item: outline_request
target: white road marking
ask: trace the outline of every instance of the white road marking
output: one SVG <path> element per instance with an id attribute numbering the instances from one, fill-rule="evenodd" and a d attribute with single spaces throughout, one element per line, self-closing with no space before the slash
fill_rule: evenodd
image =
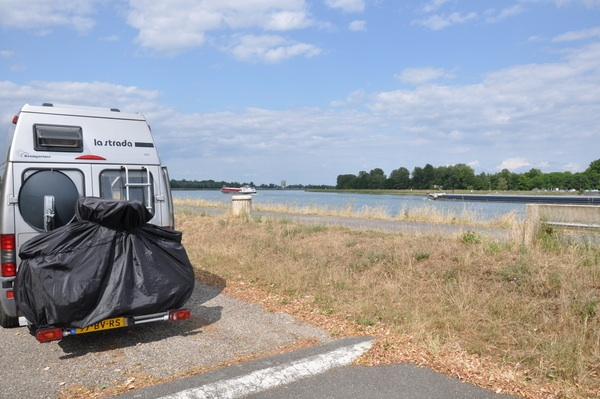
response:
<path id="1" fill-rule="evenodd" d="M 371 347 L 372 341 L 365 341 L 350 346 L 344 347 L 325 353 L 309 357 L 277 366 L 255 371 L 249 374 L 232 379 L 220 381 L 195 388 L 185 390 L 168 396 L 164 396 L 158 399 L 207 399 L 211 398 L 226 399 L 233 399 L 279 386 L 287 384 L 306 377 L 319 374 L 333 368 L 348 365 Z"/>

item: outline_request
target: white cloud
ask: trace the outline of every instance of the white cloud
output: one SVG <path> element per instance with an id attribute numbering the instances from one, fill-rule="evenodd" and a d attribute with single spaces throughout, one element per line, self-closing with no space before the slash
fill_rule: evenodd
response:
<path id="1" fill-rule="evenodd" d="M 293 57 L 301 56 L 309 58 L 319 55 L 321 50 L 313 45 L 295 42 L 280 36 L 274 35 L 245 35 L 237 38 L 237 43 L 225 49 L 232 54 L 238 60 L 249 62 L 261 62 L 273 64 L 281 62 Z"/>
<path id="2" fill-rule="evenodd" d="M 522 13 L 525 11 L 524 7 L 520 4 L 516 4 L 509 7 L 504 8 L 498 14 L 492 13 L 486 18 L 486 22 L 491 23 L 495 23 L 511 17 Z"/>
<path id="3" fill-rule="evenodd" d="M 1 120 L 7 121 L 7 117 L 17 113 L 23 104 L 41 104 L 47 102 L 57 104 L 73 104 L 77 105 L 110 108 L 116 107 L 123 111 L 136 112 L 155 112 L 166 107 L 156 105 L 159 93 L 153 90 L 147 90 L 132 86 L 124 86 L 101 82 L 72 82 L 68 81 L 46 82 L 31 82 L 26 85 L 21 85 L 8 81 L 0 81 L 0 110 L 5 113 L 0 115 Z"/>
<path id="4" fill-rule="evenodd" d="M 0 53 L 0 58 L 2 58 L 6 59 L 11 58 L 14 54 L 14 52 L 13 51 L 5 50 L 1 50 Z"/>
<path id="5" fill-rule="evenodd" d="M 307 6 L 303 0 L 207 0 L 200 2 L 193 0 L 130 0 L 130 8 L 127 19 L 128 23 L 139 31 L 136 41 L 143 47 L 160 52 L 175 54 L 179 52 L 204 45 L 210 32 L 238 33 L 255 29 L 271 31 L 287 31 L 304 28 L 313 25 Z"/>
<path id="6" fill-rule="evenodd" d="M 436 80 L 440 78 L 448 75 L 442 68 L 436 68 L 429 67 L 425 68 L 409 68 L 405 69 L 400 73 L 395 76 L 395 78 L 404 83 L 415 85 L 426 83 Z"/>
<path id="7" fill-rule="evenodd" d="M 364 169 L 379 167 L 388 172 L 400 166 L 407 167 L 463 163 L 467 160 L 486 172 L 496 172 L 496 167 L 511 169 L 541 167 L 546 171 L 575 170 L 578 163 L 585 165 L 598 158 L 596 146 L 589 144 L 600 142 L 600 115 L 597 111 L 600 100 L 600 42 L 563 51 L 562 58 L 552 63 L 519 65 L 488 73 L 481 81 L 470 84 L 423 84 L 401 90 L 369 92 L 363 89 L 353 90 L 344 100 L 331 104 L 340 108 L 299 108 L 280 111 L 254 108 L 225 112 L 206 112 L 188 113 L 163 105 L 158 91 L 99 82 L 30 82 L 24 85 L 0 80 L 0 119 L 6 121 L 25 103 L 53 102 L 118 108 L 144 113 L 152 125 L 162 159 L 170 167 L 172 178 L 235 180 L 242 173 L 257 176 L 256 183 L 270 183 L 285 179 L 292 183 L 333 183 L 337 173 L 357 173 L 359 164 L 370 165 Z M 275 35 L 239 36 L 239 56 L 255 61 L 270 62 L 297 54 L 304 57 L 316 50 Z M 402 78 L 415 82 L 447 76 L 446 72 L 435 67 L 401 71 Z M 268 53 L 272 48 L 282 48 L 280 52 Z"/>
<path id="8" fill-rule="evenodd" d="M 336 9 L 340 9 L 346 12 L 363 12 L 365 8 L 365 0 L 326 0 L 325 3 L 328 7 Z"/>
<path id="9" fill-rule="evenodd" d="M 553 42 L 567 42 L 584 40 L 600 38 L 600 27 L 595 27 L 590 29 L 575 31 L 571 31 L 557 36 L 552 39 Z"/>
<path id="10" fill-rule="evenodd" d="M 475 170 L 479 168 L 480 164 L 481 163 L 477 160 L 474 161 L 468 162 L 465 164 L 471 167 Z"/>
<path id="11" fill-rule="evenodd" d="M 311 24 L 307 19 L 305 12 L 301 11 L 281 11 L 272 13 L 265 22 L 264 29 L 268 30 L 283 31 L 304 28 Z"/>
<path id="12" fill-rule="evenodd" d="M 348 28 L 352 31 L 365 31 L 366 29 L 367 22 L 363 20 L 355 20 L 350 23 Z"/>
<path id="13" fill-rule="evenodd" d="M 486 163 L 504 153 L 514 154 L 514 158 L 520 158 L 520 154 L 526 155 L 529 162 L 541 165 L 544 161 L 558 169 L 557 159 L 577 153 L 585 159 L 595 156 L 585 143 L 600 141 L 600 115 L 597 111 L 597 105 L 600 101 L 600 42 L 566 52 L 562 61 L 554 63 L 522 65 L 496 71 L 487 75 L 480 83 L 465 85 L 423 85 L 411 90 L 399 90 L 382 92 L 369 96 L 368 107 L 376 114 L 407 131 L 411 127 L 422 127 L 420 134 L 442 143 L 441 147 L 464 144 L 471 148 L 465 157 L 481 158 L 481 154 L 487 154 Z M 460 137 L 452 137 L 452 131 L 461 131 Z M 438 159 L 449 156 L 440 152 Z"/>
<path id="14" fill-rule="evenodd" d="M 450 0 L 432 0 L 423 7 L 423 11 L 426 13 L 430 13 L 436 11 L 446 3 Z"/>
<path id="15" fill-rule="evenodd" d="M 45 0 L 2 0 L 0 3 L 0 26 L 7 28 L 12 28 L 29 30 L 44 34 L 48 33 L 52 29 L 58 27 L 66 27 L 74 29 L 83 34 L 87 33 L 94 27 L 95 22 L 91 16 L 93 13 L 95 5 L 103 0 L 55 0 L 51 1 Z"/>
<path id="16" fill-rule="evenodd" d="M 583 4 L 585 7 L 590 8 L 600 7 L 600 0 L 555 0 L 556 6 L 560 7 L 564 5 L 569 5 L 574 3 L 577 4 Z"/>
<path id="17" fill-rule="evenodd" d="M 432 30 L 440 30 L 448 27 L 454 25 L 464 23 L 470 20 L 477 18 L 477 13 L 473 12 L 464 15 L 457 12 L 455 12 L 445 15 L 432 15 L 424 19 L 415 20 L 411 23 L 414 25 L 419 25 L 428 28 Z"/>
<path id="18" fill-rule="evenodd" d="M 339 100 L 331 102 L 331 106 L 338 107 L 338 106 L 342 106 L 350 104 L 358 104 L 364 102 L 368 95 L 364 90 L 360 89 L 352 92 L 343 100 Z"/>
<path id="19" fill-rule="evenodd" d="M 580 164 L 571 162 L 569 163 L 568 163 L 563 166 L 564 170 L 569 171 L 573 173 L 575 173 L 586 169 L 587 168 L 582 168 Z"/>
<path id="20" fill-rule="evenodd" d="M 502 170 L 506 169 L 513 172 L 518 169 L 529 167 L 533 165 L 525 159 L 523 158 L 510 158 L 510 159 L 503 160 L 501 164 L 496 167 L 497 170 Z"/>

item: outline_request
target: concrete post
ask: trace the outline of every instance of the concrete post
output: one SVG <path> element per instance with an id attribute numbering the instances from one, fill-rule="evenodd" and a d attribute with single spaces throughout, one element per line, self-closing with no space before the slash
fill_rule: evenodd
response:
<path id="1" fill-rule="evenodd" d="M 249 215 L 251 212 L 251 205 L 252 195 L 232 195 L 232 211 L 233 215 L 237 216 L 244 215 Z"/>
<path id="2" fill-rule="evenodd" d="M 526 204 L 526 213 L 524 235 L 524 241 L 525 245 L 531 245 L 539 234 L 541 226 L 540 213 L 539 208 L 539 204 Z"/>

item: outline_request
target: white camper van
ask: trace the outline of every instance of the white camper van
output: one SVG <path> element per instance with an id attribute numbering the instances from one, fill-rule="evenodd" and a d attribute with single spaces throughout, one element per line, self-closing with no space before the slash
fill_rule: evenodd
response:
<path id="1" fill-rule="evenodd" d="M 19 316 L 14 298 L 14 281 L 19 264 L 18 252 L 24 243 L 41 232 L 48 231 L 67 224 L 74 219 L 76 200 L 81 197 L 95 197 L 124 200 L 136 200 L 142 202 L 153 216 L 150 223 L 160 226 L 173 228 L 174 218 L 167 167 L 162 166 L 149 126 L 142 114 L 121 112 L 117 109 L 86 108 L 45 104 L 41 106 L 25 105 L 13 119 L 0 152 L 0 255 L 1 259 L 0 282 L 0 325 L 5 328 L 19 325 Z"/>

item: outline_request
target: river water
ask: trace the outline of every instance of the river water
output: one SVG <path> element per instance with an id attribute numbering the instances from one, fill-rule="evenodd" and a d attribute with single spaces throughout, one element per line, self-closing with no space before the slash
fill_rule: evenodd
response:
<path id="1" fill-rule="evenodd" d="M 514 213 L 520 220 L 525 218 L 525 204 L 521 203 L 432 201 L 421 195 L 364 194 L 328 192 L 310 192 L 299 190 L 259 190 L 252 198 L 252 204 L 274 204 L 295 207 L 320 207 L 340 209 L 345 208 L 350 208 L 357 213 L 366 208 L 385 211 L 387 215 L 394 217 L 415 209 L 424 209 L 444 215 L 450 213 L 459 214 L 466 212 L 482 220 L 488 220 L 505 214 Z M 231 195 L 222 193 L 217 190 L 200 190 L 180 191 L 176 190 L 172 193 L 174 198 L 183 199 L 200 199 L 221 202 L 231 204 Z"/>

